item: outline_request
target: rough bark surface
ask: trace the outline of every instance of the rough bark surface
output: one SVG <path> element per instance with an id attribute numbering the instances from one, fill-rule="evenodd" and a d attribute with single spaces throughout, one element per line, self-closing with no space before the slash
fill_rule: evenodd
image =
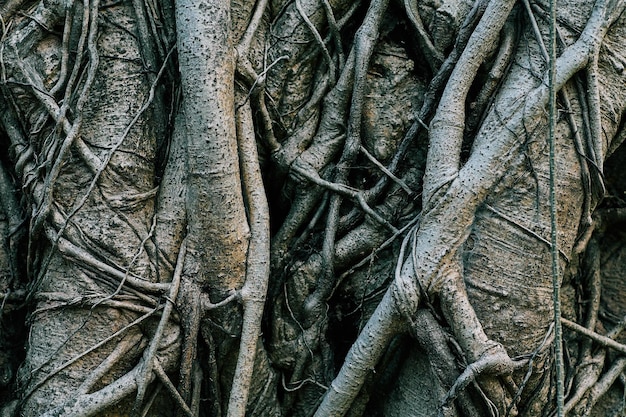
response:
<path id="1" fill-rule="evenodd" d="M 558 414 L 555 384 L 548 130 L 549 8 L 548 0 L 371 0 L 198 0 L 0 0 L 0 255 L 0 416 L 294 416 L 550 416 Z M 558 108 L 555 137 L 557 239 L 566 358 L 564 414 L 578 416 L 623 415 L 624 360 L 624 225 L 626 221 L 624 186 L 626 90 L 626 2 L 619 0 L 558 1 L 555 76 Z"/>

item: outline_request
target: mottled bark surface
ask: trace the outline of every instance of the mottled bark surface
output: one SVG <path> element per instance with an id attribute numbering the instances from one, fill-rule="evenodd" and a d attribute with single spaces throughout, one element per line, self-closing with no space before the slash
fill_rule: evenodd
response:
<path id="1" fill-rule="evenodd" d="M 451 416 L 550 416 L 556 413 L 548 135 L 548 1 L 478 0 L 331 1 L 125 0 L 0 0 L 0 203 L 0 415 L 5 416 Z M 624 225 L 626 221 L 623 138 L 626 103 L 626 18 L 624 1 L 559 1 L 557 15 L 556 222 L 565 341 L 565 412 L 572 416 L 622 415 L 624 383 Z"/>

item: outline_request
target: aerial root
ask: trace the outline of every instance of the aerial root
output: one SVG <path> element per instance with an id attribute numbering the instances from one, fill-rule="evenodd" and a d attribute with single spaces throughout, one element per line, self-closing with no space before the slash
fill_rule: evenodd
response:
<path id="1" fill-rule="evenodd" d="M 190 417 L 194 417 L 194 414 L 167 375 L 165 371 L 162 367 L 158 359 L 154 358 L 152 362 L 153 369 L 157 377 L 165 387 L 171 395 L 176 402 L 179 407 L 183 410 L 186 415 Z"/>
<path id="2" fill-rule="evenodd" d="M 403 180 L 399 178 L 372 155 L 368 152 L 366 148 L 361 145 L 360 150 L 366 157 L 372 163 L 383 172 L 387 177 L 393 181 L 405 191 L 408 195 L 413 196 L 418 194 L 412 190 Z"/>
<path id="3" fill-rule="evenodd" d="M 626 367 L 626 358 L 620 356 L 613 364 L 607 372 L 601 377 L 597 381 L 589 390 L 586 400 L 586 402 L 579 404 L 578 410 L 583 409 L 579 412 L 575 412 L 575 415 L 589 416 L 592 410 L 599 400 L 609 389 L 614 383 L 620 375 L 623 375 L 624 370 Z"/>
<path id="4" fill-rule="evenodd" d="M 182 243 L 179 251 L 178 258 L 170 289 L 162 315 L 152 340 L 148 348 L 145 352 L 145 364 L 137 381 L 137 393 L 133 412 L 138 413 L 143 402 L 143 399 L 147 388 L 149 377 L 152 371 L 152 367 L 157 363 L 156 356 L 158 348 L 159 349 L 165 329 L 168 324 L 174 305 L 174 301 L 178 294 L 186 251 L 187 243 L 186 238 Z"/>
<path id="5" fill-rule="evenodd" d="M 23 402 L 28 398 L 47 381 L 55 375 L 67 368 L 89 354 L 115 339 L 122 336 L 131 329 L 144 321 L 158 311 L 159 307 L 157 307 L 152 311 L 145 314 L 122 328 L 110 336 L 102 340 L 93 346 L 60 365 L 50 372 L 33 386 L 23 395 Z M 42 369 L 41 368 L 37 368 L 31 371 L 31 376 Z"/>
<path id="6" fill-rule="evenodd" d="M 102 377 L 103 377 L 132 349 L 137 346 L 142 347 L 143 338 L 139 332 L 129 335 L 129 337 L 123 340 L 116 345 L 108 356 L 94 369 L 90 373 L 77 390 L 79 394 L 88 394 Z"/>
<path id="7" fill-rule="evenodd" d="M 471 383 L 475 382 L 478 377 L 483 375 L 500 376 L 504 377 L 515 390 L 513 381 L 509 376 L 514 370 L 524 366 L 529 362 L 526 360 L 521 360 L 517 361 L 510 358 L 504 347 L 500 344 L 492 341 L 490 346 L 486 349 L 476 362 L 471 363 L 457 379 L 447 394 L 442 401 L 440 407 L 440 415 L 445 415 L 445 411 L 451 407 L 453 402 L 466 387 Z"/>
<path id="8" fill-rule="evenodd" d="M 622 354 L 626 354 L 626 345 L 617 342 L 611 338 L 606 336 L 601 335 L 565 318 L 561 318 L 561 321 L 564 326 L 581 334 L 591 339 L 596 342 L 605 347 L 610 348 Z"/>
<path id="9" fill-rule="evenodd" d="M 294 163 L 292 169 L 295 173 L 302 176 L 311 182 L 317 185 L 325 188 L 336 193 L 341 196 L 348 197 L 359 205 L 361 209 L 375 221 L 389 229 L 392 233 L 397 234 L 399 230 L 374 210 L 367 202 L 364 196 L 364 192 L 347 185 L 340 183 L 331 182 L 323 179 L 319 175 L 315 170 L 309 167 L 301 166 L 303 163 L 300 164 Z"/>
<path id="10" fill-rule="evenodd" d="M 320 34 L 315 26 L 308 17 L 306 13 L 303 8 L 300 0 L 296 0 L 295 3 L 297 9 L 307 26 L 310 30 L 319 48 L 321 49 L 325 59 L 329 68 L 330 79 L 334 82 L 336 79 L 336 75 L 338 70 L 325 43 Z"/>
<path id="11" fill-rule="evenodd" d="M 252 384 L 254 365 L 258 362 L 257 351 L 261 333 L 261 324 L 268 287 L 270 272 L 269 258 L 270 254 L 270 219 L 268 203 L 265 195 L 255 138 L 251 107 L 246 105 L 236 110 L 236 127 L 241 173 L 242 191 L 247 207 L 247 218 L 250 230 L 246 263 L 245 281 L 240 292 L 243 308 L 243 312 L 239 351 L 231 388 L 227 411 L 229 417 L 241 417 L 245 415 Z"/>

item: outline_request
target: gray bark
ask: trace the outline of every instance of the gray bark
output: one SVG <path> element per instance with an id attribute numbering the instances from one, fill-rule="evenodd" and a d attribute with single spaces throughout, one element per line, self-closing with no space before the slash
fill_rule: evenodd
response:
<path id="1" fill-rule="evenodd" d="M 399 416 L 552 415 L 555 411 L 548 151 L 547 1 L 443 0 L 349 2 L 324 0 L 266 1 L 60 1 L 0 1 L 0 147 L 0 209 L 0 408 L 2 416 Z M 556 126 L 557 228 L 567 361 L 565 409 L 571 415 L 614 415 L 621 405 L 623 304 L 624 150 L 626 20 L 623 1 L 604 0 L 579 2 L 562 0 L 558 7 L 556 79 L 559 111 Z"/>

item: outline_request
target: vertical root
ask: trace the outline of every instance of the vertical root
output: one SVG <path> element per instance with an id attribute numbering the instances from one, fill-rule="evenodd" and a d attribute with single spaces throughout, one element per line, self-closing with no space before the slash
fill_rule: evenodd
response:
<path id="1" fill-rule="evenodd" d="M 257 348 L 261 331 L 261 323 L 269 281 L 270 238 L 269 225 L 269 210 L 259 165 L 251 111 L 249 105 L 245 105 L 237 110 L 237 136 L 239 140 L 239 155 L 240 159 L 243 190 L 247 206 L 248 222 L 250 226 L 250 239 L 246 262 L 246 273 L 245 282 L 241 291 L 241 296 L 244 310 L 238 359 L 231 390 L 227 413 L 227 417 L 243 417 L 246 412 Z"/>
<path id="2" fill-rule="evenodd" d="M 480 65 L 484 60 L 508 18 L 515 1 L 508 0 L 499 2 L 490 2 L 485 12 L 471 36 L 456 65 L 446 85 L 436 112 L 431 122 L 430 135 L 430 143 L 424 179 L 424 191 L 423 195 L 424 207 L 435 202 L 430 201 L 439 189 L 457 176 L 460 168 L 460 154 L 465 124 L 465 100 L 472 82 L 476 75 Z"/>
<path id="3" fill-rule="evenodd" d="M 144 366 L 137 381 L 138 389 L 132 413 L 137 414 L 141 408 L 147 387 L 147 382 L 153 371 L 153 367 L 156 363 L 156 353 L 160 346 L 165 329 L 168 324 L 180 286 L 181 277 L 186 251 L 186 240 L 183 240 L 179 251 L 177 263 L 172 280 L 170 290 L 158 325 L 152 340 L 147 350 L 144 354 Z"/>

